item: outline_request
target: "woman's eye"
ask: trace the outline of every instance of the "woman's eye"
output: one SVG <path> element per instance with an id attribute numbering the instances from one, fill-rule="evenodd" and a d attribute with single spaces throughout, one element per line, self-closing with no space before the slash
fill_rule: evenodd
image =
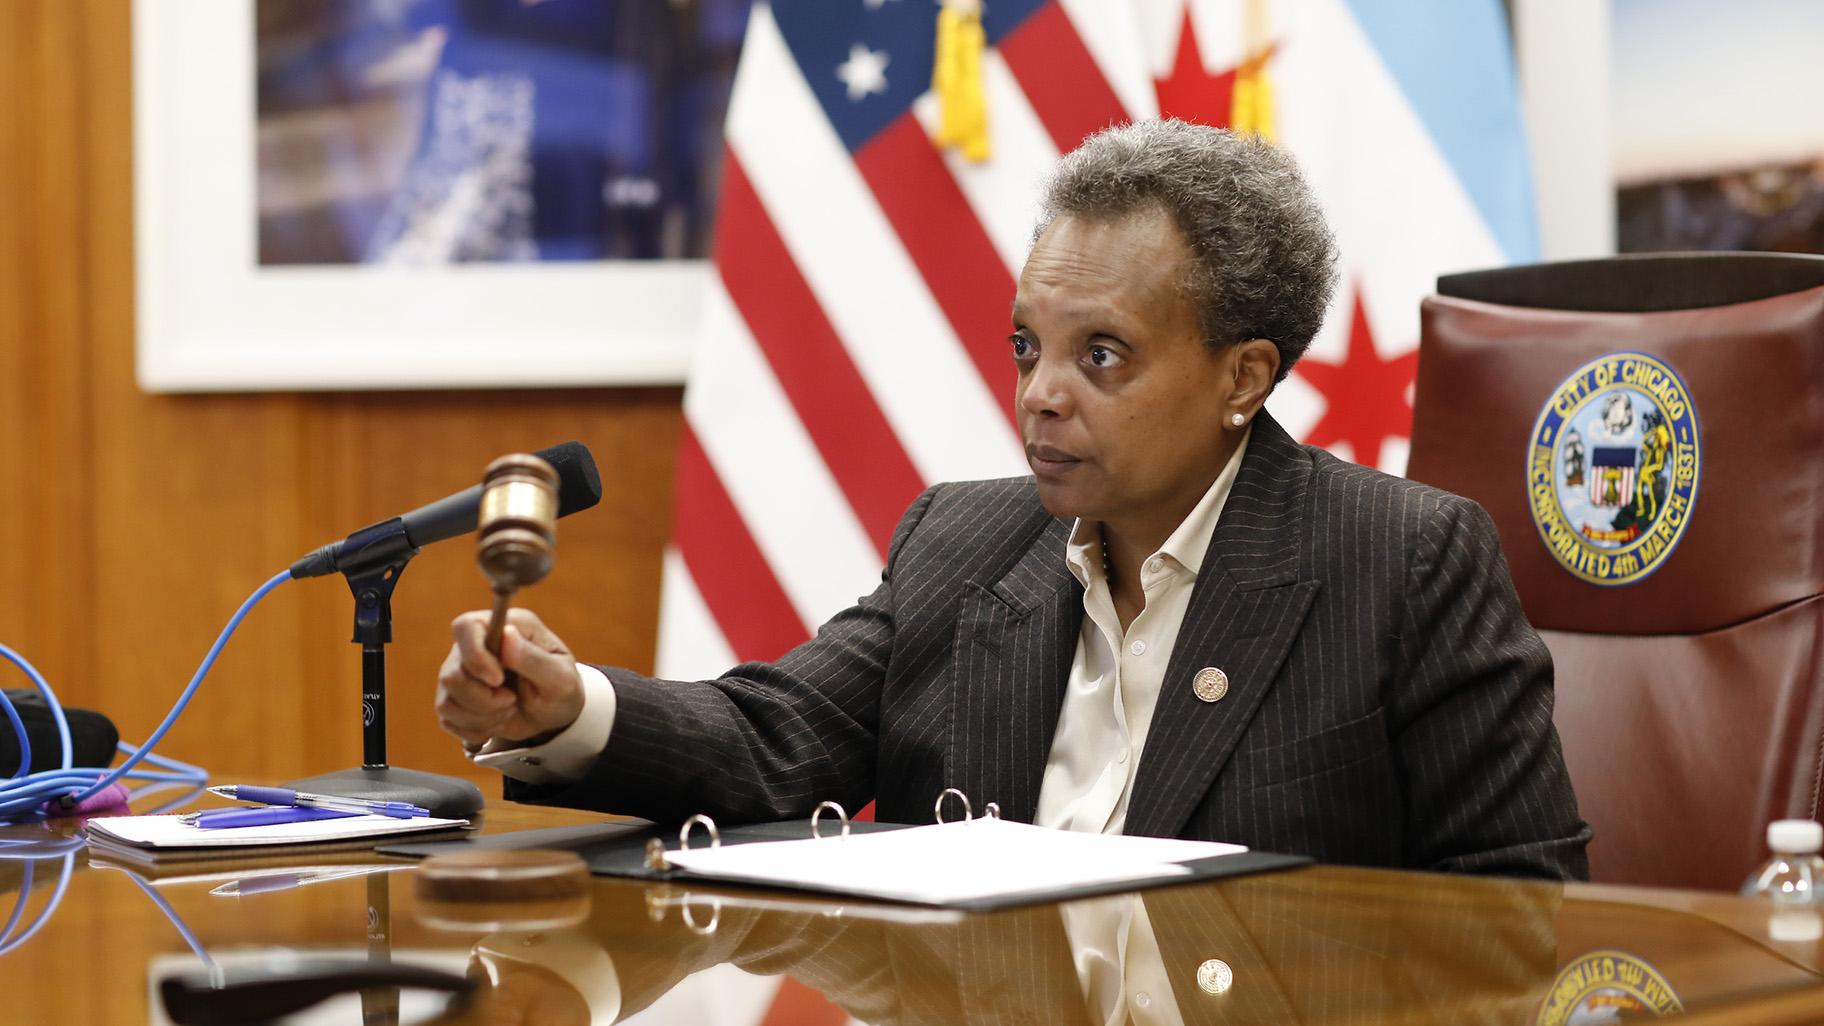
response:
<path id="1" fill-rule="evenodd" d="M 1036 347 L 1028 337 L 1019 334 L 1015 334 L 1009 337 L 1009 341 L 1014 359 L 1023 360 L 1033 355 L 1036 351 Z"/>
<path id="2" fill-rule="evenodd" d="M 1124 361 L 1121 355 L 1109 347 L 1097 345 L 1092 345 L 1088 351 L 1087 358 L 1092 365 L 1099 368 L 1110 368 L 1118 366 Z"/>

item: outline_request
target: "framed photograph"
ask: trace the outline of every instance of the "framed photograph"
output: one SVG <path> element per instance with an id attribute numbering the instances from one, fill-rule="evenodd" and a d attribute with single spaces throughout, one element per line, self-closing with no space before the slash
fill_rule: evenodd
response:
<path id="1" fill-rule="evenodd" d="M 1815 116 L 1816 98 L 1824 88 L 1824 64 L 1815 59 L 1816 41 L 1824 31 L 1824 5 L 1796 0 L 1744 0 L 1724 5 L 1697 0 L 1510 0 L 1545 255 L 1550 260 L 1640 252 L 1727 250 L 1824 252 L 1824 120 Z"/>
<path id="2" fill-rule="evenodd" d="M 687 366 L 707 264 L 724 113 L 745 23 L 747 0 L 226 0 L 201 13 L 191 4 L 136 0 L 134 12 L 138 379 L 148 391 L 570 386 L 681 383 Z"/>
<path id="3" fill-rule="evenodd" d="M 1824 121 L 1816 115 L 1817 98 L 1824 93 L 1824 66 L 1816 60 L 1818 40 L 1824 39 L 1824 6 L 1790 0 L 1738 0 L 1730 4 L 1613 0 L 1615 165 L 1618 251 L 1625 252 L 1736 250 L 1824 253 Z M 1693 66 L 1730 70 L 1718 76 L 1693 74 Z"/>

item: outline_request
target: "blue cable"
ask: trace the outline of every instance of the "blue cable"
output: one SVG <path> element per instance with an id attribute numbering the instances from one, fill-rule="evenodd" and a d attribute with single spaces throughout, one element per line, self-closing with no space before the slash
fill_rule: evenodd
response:
<path id="1" fill-rule="evenodd" d="M 52 915 L 60 900 L 72 871 L 74 854 L 86 844 L 82 838 L 66 838 L 47 841 L 37 840 L 0 839 L 0 861 L 23 861 L 19 892 L 10 915 L 0 931 L 0 955 L 22 944 Z M 63 872 L 56 894 L 48 901 L 31 927 L 15 940 L 9 940 L 29 903 L 34 877 L 35 862 L 59 857 L 64 858 Z"/>
<path id="2" fill-rule="evenodd" d="M 138 802 L 149 795 L 176 788 L 181 790 L 177 795 L 153 807 L 143 809 L 137 814 L 144 815 L 157 815 L 172 811 L 193 801 L 201 794 L 208 781 L 203 779 L 181 783 L 171 782 L 156 782 L 135 789 L 130 796 L 129 802 Z"/>
<path id="3" fill-rule="evenodd" d="M 12 839 L 0 839 L 0 861 L 23 861 L 19 892 L 10 915 L 0 930 L 0 955 L 22 944 L 50 917 L 59 902 L 72 870 L 74 853 L 86 843 L 78 837 L 48 841 Z M 9 940 L 29 903 L 34 879 L 35 862 L 59 857 L 66 859 L 56 896 L 48 901 L 31 927 L 15 941 Z"/>
<path id="4" fill-rule="evenodd" d="M 189 683 L 165 718 L 140 746 L 138 751 L 87 790 L 74 798 L 74 802 L 80 802 L 117 781 L 149 754 L 176 722 L 229 639 L 254 606 L 280 584 L 290 579 L 291 575 L 289 568 L 275 575 L 247 598 L 230 619 L 208 652 Z"/>
<path id="5" fill-rule="evenodd" d="M 171 758 L 147 752 L 145 756 L 145 761 L 183 775 L 188 778 L 206 779 L 207 773 L 203 768 Z M 141 749 L 141 747 L 123 741 L 118 743 L 118 748 L 130 756 Z"/>
<path id="6" fill-rule="evenodd" d="M 13 931 L 21 918 L 28 903 L 33 883 L 34 865 L 33 861 L 27 861 L 22 868 L 22 877 L 19 894 L 16 900 L 11 914 L 4 926 L 0 928 L 0 944 L 4 941 Z"/>
<path id="7" fill-rule="evenodd" d="M 136 873 L 128 872 L 128 876 L 154 903 L 165 915 L 180 936 L 203 963 L 212 970 L 218 968 L 215 961 L 167 899 Z"/>
<path id="8" fill-rule="evenodd" d="M 29 771 L 31 763 L 31 750 L 28 734 L 13 702 L 5 693 L 4 689 L 0 689 L 0 704 L 14 729 L 20 750 L 20 764 L 13 777 L 23 776 Z"/>
<path id="9" fill-rule="evenodd" d="M 73 755 L 68 725 L 61 706 L 47 681 L 28 660 L 4 644 L 0 644 L 0 655 L 21 669 L 39 690 L 48 705 L 58 732 L 58 738 L 61 748 L 61 765 L 63 769 L 70 769 Z M 28 763 L 21 767 L 22 775 L 24 770 L 30 767 Z M 25 736 L 21 730 L 22 743 Z"/>
<path id="10" fill-rule="evenodd" d="M 24 944 L 44 925 L 61 902 L 72 877 L 75 853 L 64 855 L 64 860 L 58 883 L 54 892 L 28 927 L 16 937 L 7 938 L 0 934 L 0 957 Z M 22 909 L 29 891 L 22 888 L 18 908 Z M 29 872 L 26 878 L 29 884 Z"/>
<path id="11" fill-rule="evenodd" d="M 46 679 L 27 659 L 4 644 L 0 644 L 0 655 L 21 669 L 39 690 L 51 713 L 58 732 L 61 769 L 24 774 L 30 763 L 21 767 L 22 772 L 12 780 L 0 785 L 0 819 L 20 811 L 35 810 L 42 802 L 59 794 L 58 788 L 63 784 L 76 785 L 90 781 L 94 771 L 81 772 L 72 770 L 73 749 L 67 721 L 61 705 Z"/>
<path id="12" fill-rule="evenodd" d="M 122 745 L 129 755 L 117 768 L 105 772 L 99 768 L 71 768 L 72 750 L 67 721 L 50 685 L 28 661 L 8 647 L 0 644 L 0 655 L 22 669 L 44 695 L 57 726 L 61 748 L 61 768 L 22 775 L 0 783 L 0 819 L 35 810 L 47 801 L 57 800 L 67 809 L 126 777 L 168 782 L 193 782 L 206 776 L 200 768 L 152 754 L 152 749 L 163 739 L 187 706 L 227 642 L 252 608 L 278 585 L 291 578 L 289 569 L 272 577 L 244 601 L 221 632 L 170 711 L 141 746 Z M 170 772 L 136 769 L 142 760 L 164 768 Z M 16 710 L 9 718 L 16 720 Z M 18 728 L 23 739 L 22 723 Z"/>
<path id="13" fill-rule="evenodd" d="M 86 843 L 78 837 L 49 842 L 5 840 L 0 838 L 0 861 L 20 860 L 24 862 L 19 894 L 10 915 L 0 930 L 0 955 L 4 955 L 24 944 L 49 920 L 63 899 L 73 873 L 75 855 Z M 16 936 L 12 936 L 29 903 L 34 877 L 34 862 L 60 857 L 64 860 L 57 887 L 29 926 Z M 213 970 L 216 964 L 172 906 L 135 873 L 129 872 L 128 876 L 152 899 L 195 953 Z M 19 853 L 4 851 L 10 847 L 26 847 L 38 850 Z"/>
<path id="14" fill-rule="evenodd" d="M 69 808 L 126 777 L 152 781 L 136 793 L 147 793 L 186 784 L 198 789 L 206 780 L 206 771 L 199 767 L 155 754 L 153 750 L 182 714 L 232 634 L 256 604 L 291 575 L 288 570 L 272 577 L 243 602 L 224 628 L 168 714 L 142 745 L 120 742 L 118 748 L 129 756 L 120 766 L 105 774 L 100 768 L 74 768 L 69 726 L 61 705 L 46 679 L 26 658 L 0 643 L 0 655 L 23 671 L 42 694 L 55 722 L 60 746 L 60 767 L 31 774 L 31 748 L 24 725 L 13 702 L 0 689 L 0 704 L 19 741 L 22 761 L 12 777 L 0 783 L 0 821 L 23 811 L 35 811 L 48 800 L 59 800 Z M 73 872 L 75 852 L 85 843 L 79 837 L 48 851 L 36 842 L 0 841 L 0 859 L 25 861 L 20 895 L 0 932 L 0 956 L 17 949 L 37 933 L 62 901 Z M 14 934 L 30 898 L 34 861 L 60 856 L 64 859 L 56 889 L 24 931 Z M 141 883 L 141 887 L 170 919 L 193 950 L 210 965 L 214 963 L 164 899 Z M 136 768 L 143 761 L 162 770 Z M 10 850 L 29 846 L 41 849 L 33 852 Z"/>

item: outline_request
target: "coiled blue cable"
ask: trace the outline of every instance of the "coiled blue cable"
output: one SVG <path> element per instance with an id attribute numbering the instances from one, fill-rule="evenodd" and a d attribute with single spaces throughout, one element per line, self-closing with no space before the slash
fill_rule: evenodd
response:
<path id="1" fill-rule="evenodd" d="M 20 750 L 20 765 L 12 776 L 19 777 L 27 773 L 31 764 L 31 752 L 28 734 L 14 704 L 4 690 L 0 688 L 0 705 L 3 709 L 15 732 Z"/>
<path id="2" fill-rule="evenodd" d="M 180 717 L 235 630 L 259 601 L 291 576 L 287 569 L 268 580 L 242 603 L 220 633 L 189 682 L 165 717 L 141 745 L 122 744 L 129 757 L 112 770 L 72 767 L 73 751 L 67 722 L 61 706 L 47 681 L 22 655 L 0 643 L 0 655 L 24 671 L 45 698 L 57 728 L 60 747 L 60 768 L 32 773 L 22 773 L 0 784 L 0 820 L 33 812 L 48 801 L 58 801 L 67 809 L 126 777 L 162 782 L 196 782 L 206 776 L 200 768 L 153 754 L 153 750 Z M 19 737 L 22 749 L 27 751 L 24 727 L 11 703 L 0 692 L 0 698 Z M 164 768 L 165 772 L 138 768 L 142 761 Z M 22 771 L 30 766 L 29 758 L 20 766 Z"/>
<path id="3" fill-rule="evenodd" d="M 63 861 L 58 882 L 54 891 L 33 920 L 24 930 L 15 936 L 0 933 L 0 957 L 20 947 L 41 929 L 59 905 L 67 889 L 73 872 L 75 852 L 62 855 Z M 30 892 L 31 878 L 29 861 L 16 907 L 14 917 L 8 921 L 7 933 L 10 933 L 24 907 Z"/>
<path id="4" fill-rule="evenodd" d="M 27 861 L 22 868 L 19 896 L 15 903 L 11 914 L 3 926 L 0 926 L 0 943 L 4 943 L 12 933 L 22 917 L 27 905 L 34 878 L 34 869 L 32 861 Z"/>

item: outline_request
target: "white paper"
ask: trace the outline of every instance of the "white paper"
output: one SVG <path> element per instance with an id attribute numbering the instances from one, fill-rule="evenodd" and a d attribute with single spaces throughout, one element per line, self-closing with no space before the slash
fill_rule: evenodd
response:
<path id="1" fill-rule="evenodd" d="M 667 853 L 670 863 L 702 876 L 939 905 L 985 898 L 1043 894 L 1089 886 L 1167 880 L 1190 875 L 1181 862 L 1247 851 L 1236 845 L 1063 831 L 987 818 L 910 829 L 792 841 L 764 842 Z"/>
<path id="2" fill-rule="evenodd" d="M 184 823 L 179 815 L 105 817 L 90 820 L 85 827 L 90 836 L 118 845 L 159 849 L 184 849 L 326 843 L 370 837 L 383 837 L 468 826 L 468 820 L 421 817 L 402 819 L 373 814 L 286 824 L 207 829 Z"/>

